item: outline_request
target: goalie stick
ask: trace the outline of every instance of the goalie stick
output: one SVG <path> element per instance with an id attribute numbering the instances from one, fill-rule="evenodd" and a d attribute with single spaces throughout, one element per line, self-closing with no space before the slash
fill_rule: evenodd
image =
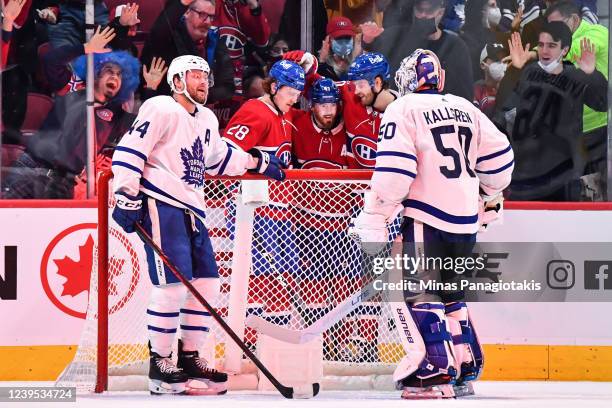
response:
<path id="1" fill-rule="evenodd" d="M 390 271 L 386 271 L 374 279 L 366 286 L 359 291 L 354 293 L 343 301 L 338 304 L 324 316 L 311 325 L 301 330 L 294 330 L 279 326 L 259 316 L 251 315 L 246 319 L 247 326 L 255 329 L 260 333 L 289 343 L 300 344 L 308 342 L 316 338 L 322 333 L 330 328 L 364 302 L 366 302 L 371 299 L 380 292 L 374 288 L 375 281 L 386 280 Z"/>
<path id="2" fill-rule="evenodd" d="M 288 399 L 297 398 L 308 398 L 316 396 L 320 389 L 318 382 L 304 387 L 289 387 L 280 383 L 274 376 L 229 326 L 217 312 L 203 297 L 173 264 L 156 244 L 140 224 L 136 223 L 135 225 L 137 233 L 142 240 L 153 249 L 163 262 L 171 271 L 187 288 L 192 295 L 199 301 L 215 320 L 240 348 L 266 377 L 283 396 Z"/>

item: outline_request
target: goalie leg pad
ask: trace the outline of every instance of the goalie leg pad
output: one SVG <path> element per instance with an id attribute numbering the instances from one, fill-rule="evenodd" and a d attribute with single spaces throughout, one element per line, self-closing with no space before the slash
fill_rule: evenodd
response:
<path id="1" fill-rule="evenodd" d="M 152 351 L 163 357 L 168 357 L 172 351 L 172 347 L 179 322 L 179 310 L 185 299 L 187 291 L 186 287 L 182 283 L 156 286 L 152 287 L 147 310 L 147 323 L 148 333 Z"/>
<path id="2" fill-rule="evenodd" d="M 186 299 L 184 305 L 180 310 L 180 319 L 181 337 L 185 350 L 192 351 L 199 350 L 203 344 L 210 329 L 212 321 L 212 318 L 210 314 L 191 293 L 187 293 Z M 194 287 L 208 302 L 211 306 L 215 307 L 220 293 L 220 282 L 218 278 L 198 278 L 191 282 Z"/>
<path id="3" fill-rule="evenodd" d="M 437 302 L 430 303 L 415 303 L 404 308 L 394 305 L 394 313 L 396 317 L 396 323 L 407 355 L 400 363 L 394 373 L 394 380 L 405 384 L 410 383 L 413 378 L 418 383 L 425 383 L 427 379 L 442 378 L 447 382 L 451 381 L 456 375 L 455 361 L 451 334 L 444 313 L 444 305 Z"/>
<path id="4" fill-rule="evenodd" d="M 463 302 L 456 302 L 445 305 L 445 312 L 450 325 L 453 338 L 453 342 L 457 358 L 457 363 L 461 368 L 460 377 L 460 382 L 471 381 L 476 380 L 481 373 L 484 363 L 484 357 L 483 350 L 468 312 L 467 305 Z"/>

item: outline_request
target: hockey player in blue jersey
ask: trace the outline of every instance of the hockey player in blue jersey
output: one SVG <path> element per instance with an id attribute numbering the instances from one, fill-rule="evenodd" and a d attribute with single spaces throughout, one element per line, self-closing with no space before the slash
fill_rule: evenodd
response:
<path id="1" fill-rule="evenodd" d="M 203 222 L 205 217 L 205 199 L 203 191 L 205 173 L 212 175 L 239 175 L 249 171 L 261 173 L 276 180 L 284 179 L 283 165 L 275 156 L 256 150 L 246 152 L 231 148 L 220 138 L 216 116 L 204 106 L 208 93 L 210 68 L 202 57 L 184 55 L 174 59 L 168 69 L 167 80 L 173 92 L 172 96 L 157 96 L 144 102 L 136 119 L 115 150 L 112 163 L 116 204 L 112 217 L 127 233 L 132 233 L 139 222 L 179 270 L 213 307 L 220 291 L 219 275 L 210 238 Z M 209 367 L 197 352 L 203 345 L 212 320 L 201 304 L 193 297 L 151 249 L 145 246 L 149 273 L 153 286 L 147 310 L 147 323 L 150 345 L 149 389 L 152 393 L 161 394 L 191 393 L 196 394 L 220 394 L 226 392 L 227 375 Z M 171 352 L 178 326 L 181 330 L 177 364 L 173 364 Z"/>
<path id="2" fill-rule="evenodd" d="M 395 78 L 398 89 L 403 96 L 387 107 L 380 127 L 375 170 L 363 210 L 355 220 L 351 233 L 367 245 L 387 242 L 389 224 L 400 208 L 404 217 L 400 233 L 404 256 L 455 259 L 471 255 L 477 231 L 496 217 L 501 208 L 502 191 L 510 183 L 514 160 L 512 150 L 506 137 L 468 100 L 449 94 L 443 95 L 444 72 L 436 55 L 428 50 L 418 49 L 403 60 Z M 400 337 L 406 353 L 393 374 L 404 399 L 455 397 L 455 389 L 477 378 L 483 368 L 483 354 L 461 291 L 446 291 L 426 291 L 414 298 L 405 292 L 401 294 L 403 300 L 391 303 Z M 431 269 L 403 270 L 404 279 L 451 281 L 456 275 L 454 269 Z"/>

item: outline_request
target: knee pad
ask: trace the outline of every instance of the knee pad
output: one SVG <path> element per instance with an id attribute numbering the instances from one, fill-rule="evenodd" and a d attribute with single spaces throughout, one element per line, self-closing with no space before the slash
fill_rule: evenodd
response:
<path id="1" fill-rule="evenodd" d="M 184 349 L 190 351 L 198 350 L 202 345 L 210 328 L 212 322 L 212 318 L 209 311 L 190 293 L 188 293 L 183 306 L 180 310 L 181 319 L 181 338 L 184 344 Z M 215 306 L 220 293 L 220 282 L 218 278 L 199 278 L 192 281 L 191 282 L 194 287 L 211 306 Z"/>
<path id="2" fill-rule="evenodd" d="M 162 356 L 169 356 L 171 352 L 173 343 L 179 320 L 179 310 L 184 302 L 187 290 L 185 286 L 179 283 L 166 285 L 154 286 L 151 291 L 147 313 L 147 327 L 152 351 L 157 353 Z"/>
<path id="3" fill-rule="evenodd" d="M 448 375 L 454 378 L 457 374 L 456 365 L 451 334 L 444 313 L 444 304 L 434 302 L 432 303 L 417 303 L 403 307 L 395 303 L 394 312 L 396 319 L 396 325 L 399 331 L 406 354 L 394 372 L 394 381 L 400 381 L 415 374 L 417 378 L 425 379 L 441 375 Z"/>
<path id="4" fill-rule="evenodd" d="M 445 312 L 450 326 L 458 365 L 461 369 L 460 376 L 464 381 L 476 380 L 482 372 L 482 368 L 484 364 L 484 357 L 482 348 L 467 309 L 467 305 L 463 302 L 458 302 L 445 305 Z"/>

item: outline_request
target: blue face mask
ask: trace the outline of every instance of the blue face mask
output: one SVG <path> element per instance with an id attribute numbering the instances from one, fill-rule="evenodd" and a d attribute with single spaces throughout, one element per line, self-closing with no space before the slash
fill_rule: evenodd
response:
<path id="1" fill-rule="evenodd" d="M 331 49 L 334 54 L 339 56 L 345 58 L 352 54 L 354 46 L 353 42 L 353 38 L 340 38 L 336 39 L 331 39 Z"/>

